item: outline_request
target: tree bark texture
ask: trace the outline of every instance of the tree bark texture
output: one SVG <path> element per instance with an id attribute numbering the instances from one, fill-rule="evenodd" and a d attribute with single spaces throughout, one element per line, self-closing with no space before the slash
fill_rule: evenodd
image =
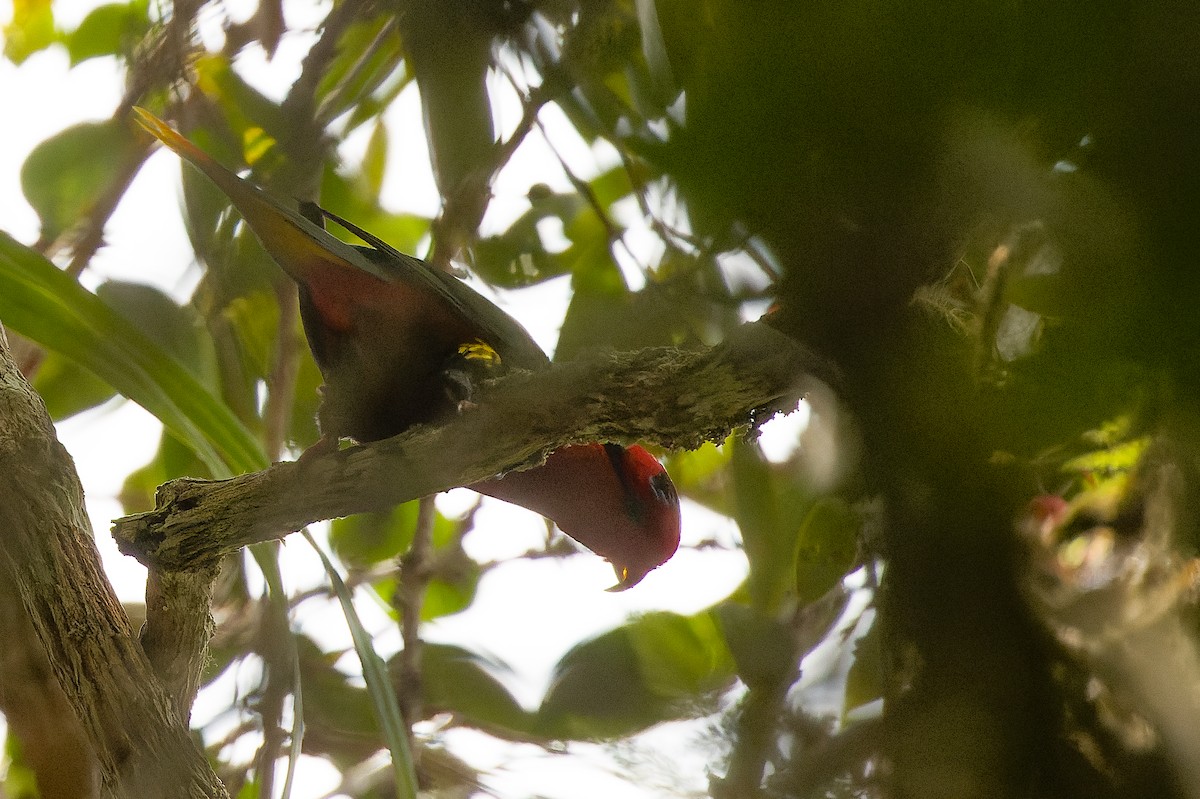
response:
<path id="1" fill-rule="evenodd" d="M 168 694 L 157 680 L 102 569 L 83 504 L 83 492 L 71 458 L 58 441 L 44 405 L 16 368 L 0 331 L 0 580 L 8 584 L 0 599 L 11 598 L 29 620 L 52 671 L 93 750 L 101 779 L 102 795 L 116 797 L 224 797 L 228 796 L 190 736 Z M 87 761 L 63 765 L 87 769 Z"/>
<path id="2" fill-rule="evenodd" d="M 274 466 L 266 470 L 222 481 L 176 480 L 159 487 L 156 510 L 116 520 L 113 532 L 123 550 L 155 569 L 211 568 L 222 556 L 247 545 L 277 538 L 315 521 L 375 510 L 491 477 L 503 471 L 537 465 L 552 450 L 579 441 L 638 439 L 686 449 L 726 437 L 732 430 L 795 407 L 810 374 L 834 380 L 833 369 L 795 341 L 761 323 L 746 325 L 717 347 L 686 351 L 673 348 L 616 354 L 568 363 L 534 374 L 514 374 L 497 381 L 474 408 L 444 427 L 420 427 L 390 439 Z"/>
<path id="3" fill-rule="evenodd" d="M 0 579 L 0 683 L 0 706 L 12 735 L 20 742 L 23 760 L 34 773 L 42 799 L 93 799 L 99 796 L 99 773 L 90 745 L 78 720 L 59 684 L 13 583 L 6 579 Z"/>

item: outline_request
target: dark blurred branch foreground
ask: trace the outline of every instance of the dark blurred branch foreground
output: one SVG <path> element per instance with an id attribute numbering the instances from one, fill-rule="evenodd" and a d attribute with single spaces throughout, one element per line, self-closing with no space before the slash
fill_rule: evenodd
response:
<path id="1" fill-rule="evenodd" d="M 191 739 L 174 705 L 156 679 L 105 576 L 83 506 L 83 493 L 69 456 L 58 442 L 44 405 L 15 368 L 5 339 L 0 331 L 0 509 L 0 581 L 5 587 L 0 597 L 4 603 L 6 669 L 15 661 L 14 652 L 24 650 L 24 661 L 51 669 L 63 694 L 44 682 L 48 702 L 36 710 L 45 723 L 66 730 L 64 739 L 54 742 L 60 755 L 72 757 L 56 765 L 65 782 L 56 787 L 61 797 L 97 795 L 89 788 L 93 772 L 99 775 L 100 795 L 115 797 L 223 797 L 226 792 Z M 4 711 L 17 711 L 13 727 L 30 727 L 15 700 L 29 685 L 5 680 Z M 58 697 L 63 695 L 87 740 L 71 744 L 73 721 Z M 28 616 L 34 636 L 19 634 L 23 626 L 7 623 L 22 615 Z M 42 785 L 44 795 L 55 787 Z"/>
<path id="2" fill-rule="evenodd" d="M 406 501 L 486 478 L 507 470 L 535 465 L 552 450 L 575 441 L 640 439 L 676 448 L 692 448 L 783 410 L 792 410 L 815 374 L 831 380 L 832 368 L 795 341 L 761 323 L 748 324 L 718 347 L 692 351 L 665 349 L 613 354 L 571 362 L 537 374 L 523 373 L 499 380 L 478 405 L 444 427 L 422 428 L 388 440 L 315 457 L 223 481 L 177 480 L 160 487 L 156 510 L 116 520 L 113 532 L 123 550 L 149 565 L 171 569 L 206 568 L 239 547 L 277 538 L 315 521 L 383 509 Z"/>

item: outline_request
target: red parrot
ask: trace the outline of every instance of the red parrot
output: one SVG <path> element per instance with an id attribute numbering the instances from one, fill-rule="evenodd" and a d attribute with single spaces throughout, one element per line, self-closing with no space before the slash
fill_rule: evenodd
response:
<path id="1" fill-rule="evenodd" d="M 544 369 L 550 360 L 518 322 L 460 280 L 390 246 L 369 233 L 309 202 L 294 211 L 233 173 L 149 112 L 135 107 L 139 122 L 163 143 L 201 171 L 225 193 L 272 258 L 297 283 L 302 320 L 310 348 L 324 379 L 318 422 L 325 440 L 349 437 L 364 443 L 393 436 L 416 424 L 445 421 L 470 391 L 470 376 L 481 368 Z M 675 553 L 681 536 L 678 494 L 663 466 L 640 445 L 592 444 L 565 447 L 551 454 L 543 465 L 467 486 L 478 492 L 532 509 L 555 522 L 562 531 L 613 564 L 619 583 L 610 590 L 627 590 Z M 370 246 L 349 246 L 324 230 L 328 217 Z"/>

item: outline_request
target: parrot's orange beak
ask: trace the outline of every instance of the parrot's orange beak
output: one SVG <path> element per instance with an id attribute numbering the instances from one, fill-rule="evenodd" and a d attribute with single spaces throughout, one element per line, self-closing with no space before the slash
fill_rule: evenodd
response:
<path id="1" fill-rule="evenodd" d="M 649 570 L 636 570 L 629 567 L 618 564 L 612 564 L 618 580 L 617 584 L 605 590 L 608 592 L 621 592 L 633 587 L 640 583 L 649 572 Z"/>

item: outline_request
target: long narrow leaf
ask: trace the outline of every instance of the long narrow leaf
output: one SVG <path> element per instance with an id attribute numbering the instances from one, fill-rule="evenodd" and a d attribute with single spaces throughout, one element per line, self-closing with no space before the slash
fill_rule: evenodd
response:
<path id="1" fill-rule="evenodd" d="M 399 704 L 384 663 L 374 649 L 371 637 L 362 624 L 354 607 L 351 593 L 329 559 L 307 530 L 302 533 L 320 557 L 341 605 L 357 652 L 361 661 L 368 692 L 376 711 L 384 737 L 390 751 L 395 777 L 397 796 L 401 799 L 416 799 L 417 783 L 405 725 L 399 711 Z"/>
<path id="2" fill-rule="evenodd" d="M 295 636 L 290 636 L 292 644 L 290 648 L 293 665 L 293 722 L 286 775 L 281 799 L 290 799 L 292 792 L 297 765 L 303 750 L 303 739 L 305 730 L 304 717 L 303 690 L 301 680 L 301 668 L 298 649 L 295 645 Z"/>
<path id="3" fill-rule="evenodd" d="M 203 460 L 217 477 L 266 467 L 268 461 L 256 440 L 222 402 L 211 394 L 196 378 L 116 312 L 42 256 L 0 231 L 0 319 L 10 328 L 48 348 L 60 352 L 96 374 L 123 395 L 144 407 Z"/>

